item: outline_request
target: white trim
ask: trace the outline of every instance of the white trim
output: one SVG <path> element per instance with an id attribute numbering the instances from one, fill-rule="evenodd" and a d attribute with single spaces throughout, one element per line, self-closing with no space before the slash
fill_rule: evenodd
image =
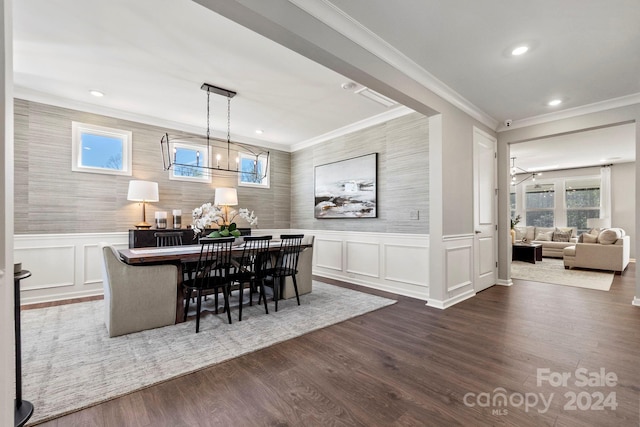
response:
<path id="1" fill-rule="evenodd" d="M 467 292 L 460 294 L 452 298 L 447 299 L 443 301 L 440 300 L 428 299 L 426 306 L 441 309 L 445 309 L 463 301 L 471 298 L 476 295 L 475 291 L 472 289 Z"/>
<path id="2" fill-rule="evenodd" d="M 480 122 L 494 130 L 498 125 L 498 121 L 487 114 L 405 55 L 401 52 L 327 0 L 288 0 L 298 7 L 374 55 L 422 85 L 442 98 Z"/>
<path id="3" fill-rule="evenodd" d="M 298 143 L 292 144 L 290 151 L 293 152 L 298 151 L 329 140 L 364 129 L 407 115 L 415 111 L 405 106 L 402 106 L 342 127 Z"/>
<path id="4" fill-rule="evenodd" d="M 510 287 L 511 286 L 514 284 L 512 280 L 510 279 L 506 280 L 504 279 L 497 279 L 496 283 L 495 284 L 497 285 Z"/>
<path id="5" fill-rule="evenodd" d="M 640 308 L 640 297 L 634 297 L 633 302 L 632 300 L 632 305 L 637 306 L 639 306 Z"/>
<path id="6" fill-rule="evenodd" d="M 496 130 L 499 132 L 541 124 L 549 122 L 598 112 L 632 105 L 640 103 L 640 93 L 620 97 L 602 101 L 554 112 L 513 121 L 510 127 L 501 126 Z"/>

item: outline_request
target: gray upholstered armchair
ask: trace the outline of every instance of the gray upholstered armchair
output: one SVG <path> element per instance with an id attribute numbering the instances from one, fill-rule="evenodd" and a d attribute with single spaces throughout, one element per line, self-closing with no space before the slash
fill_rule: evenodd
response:
<path id="1" fill-rule="evenodd" d="M 102 257 L 105 312 L 105 323 L 110 337 L 116 336 L 174 324 L 176 319 L 177 287 L 177 266 L 170 265 L 131 266 L 121 261 L 116 249 L 105 243 L 100 243 L 99 247 Z"/>

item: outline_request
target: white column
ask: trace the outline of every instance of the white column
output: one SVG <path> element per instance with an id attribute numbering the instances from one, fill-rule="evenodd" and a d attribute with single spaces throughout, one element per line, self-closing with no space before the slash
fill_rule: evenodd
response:
<path id="1" fill-rule="evenodd" d="M 0 425 L 5 426 L 14 425 L 15 373 L 14 343 L 13 282 L 13 175 L 14 171 L 13 140 L 14 129 L 13 98 L 12 0 L 2 0 L 0 11 L 2 15 L 2 38 L 3 54 L 0 69 L 2 76 L 2 85 L 0 85 L 0 108 L 1 112 L 0 129 L 0 162 L 3 166 L 3 171 L 0 175 L 0 209 L 4 212 L 3 219 L 0 224 L 0 289 Z"/>

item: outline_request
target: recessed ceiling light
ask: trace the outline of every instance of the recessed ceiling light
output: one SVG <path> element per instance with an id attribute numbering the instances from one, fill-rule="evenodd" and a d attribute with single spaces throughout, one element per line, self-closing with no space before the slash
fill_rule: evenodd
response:
<path id="1" fill-rule="evenodd" d="M 94 96 L 97 97 L 103 97 L 104 95 L 104 93 L 100 91 L 96 90 L 90 90 L 89 93 Z"/>
<path id="2" fill-rule="evenodd" d="M 262 134 L 265 132 L 261 129 L 256 129 L 255 132 L 257 134 Z"/>
<path id="3" fill-rule="evenodd" d="M 352 82 L 344 82 L 346 83 L 342 83 L 341 87 L 343 88 L 341 89 L 349 90 L 353 89 L 357 86 L 356 83 Z"/>
<path id="4" fill-rule="evenodd" d="M 562 103 L 562 100 L 558 99 L 555 99 L 548 102 L 549 107 L 550 106 L 556 106 Z"/>
<path id="5" fill-rule="evenodd" d="M 528 48 L 530 47 L 522 45 L 524 46 L 519 46 L 512 50 L 511 54 L 515 56 L 517 56 L 521 55 L 525 53 L 530 49 Z"/>

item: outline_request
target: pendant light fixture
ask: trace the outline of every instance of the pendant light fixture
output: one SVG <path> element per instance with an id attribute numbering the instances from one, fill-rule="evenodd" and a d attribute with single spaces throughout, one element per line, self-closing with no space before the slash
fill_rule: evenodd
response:
<path id="1" fill-rule="evenodd" d="M 517 185 L 531 178 L 534 182 L 537 176 L 543 174 L 539 172 L 529 172 L 524 169 L 517 167 L 515 163 L 516 157 L 511 157 L 511 166 L 510 171 L 511 181 L 511 185 Z M 521 180 L 519 182 L 517 175 L 520 175 Z M 523 178 L 521 177 L 525 174 Z"/>
<path id="2" fill-rule="evenodd" d="M 161 139 L 161 148 L 163 163 L 163 169 L 167 171 L 177 167 L 186 168 L 204 176 L 222 175 L 230 173 L 242 174 L 244 178 L 248 177 L 255 182 L 259 182 L 266 177 L 269 161 L 269 151 L 263 150 L 258 147 L 251 146 L 231 141 L 230 130 L 231 99 L 236 96 L 236 92 L 206 83 L 203 83 L 201 87 L 207 94 L 207 122 L 206 137 L 185 135 L 176 136 L 165 133 Z M 227 97 L 227 130 L 226 141 L 219 138 L 211 137 L 210 114 L 210 97 L 211 93 Z M 184 146 L 196 151 L 196 162 L 183 163 L 177 155 L 178 148 Z M 206 162 L 200 161 L 201 155 L 201 150 L 208 155 L 202 157 Z"/>

